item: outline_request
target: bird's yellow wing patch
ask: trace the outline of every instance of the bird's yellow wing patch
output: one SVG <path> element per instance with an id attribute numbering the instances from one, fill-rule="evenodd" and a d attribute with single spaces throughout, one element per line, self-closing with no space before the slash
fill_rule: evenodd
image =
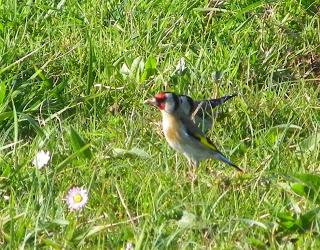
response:
<path id="1" fill-rule="evenodd" d="M 200 140 L 200 142 L 205 145 L 212 149 L 212 150 L 217 151 L 218 151 L 216 146 L 207 138 L 203 136 L 200 136 L 199 134 Z"/>
<path id="2" fill-rule="evenodd" d="M 204 136 L 197 133 L 194 134 L 189 131 L 188 130 L 188 134 L 199 141 L 202 144 L 208 147 L 214 151 L 215 151 L 219 152 L 217 148 L 209 139 Z"/>

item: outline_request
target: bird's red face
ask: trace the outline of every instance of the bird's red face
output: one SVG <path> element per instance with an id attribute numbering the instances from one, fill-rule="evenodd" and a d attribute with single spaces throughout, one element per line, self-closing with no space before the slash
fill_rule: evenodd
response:
<path id="1" fill-rule="evenodd" d="M 175 93 L 169 92 L 161 92 L 157 94 L 152 98 L 147 100 L 146 99 L 145 103 L 157 107 L 162 111 L 166 112 L 167 113 L 172 113 L 176 111 L 179 107 L 179 98 Z"/>
<path id="2" fill-rule="evenodd" d="M 154 97 L 147 100 L 144 102 L 146 103 L 153 106 L 157 107 L 161 110 L 165 110 L 166 106 L 166 102 L 167 96 L 166 98 L 166 93 L 162 92 L 159 93 L 154 96 Z"/>

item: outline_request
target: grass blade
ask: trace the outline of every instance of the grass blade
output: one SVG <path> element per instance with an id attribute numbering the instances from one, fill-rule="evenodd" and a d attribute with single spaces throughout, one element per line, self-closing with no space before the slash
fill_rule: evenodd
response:
<path id="1" fill-rule="evenodd" d="M 92 158 L 92 154 L 90 148 L 88 147 L 87 149 L 83 150 L 82 149 L 87 145 L 89 145 L 80 135 L 78 132 L 71 127 L 70 126 L 69 132 L 69 136 L 72 148 L 73 148 L 74 153 L 79 153 L 77 154 L 83 158 L 91 159 Z"/>

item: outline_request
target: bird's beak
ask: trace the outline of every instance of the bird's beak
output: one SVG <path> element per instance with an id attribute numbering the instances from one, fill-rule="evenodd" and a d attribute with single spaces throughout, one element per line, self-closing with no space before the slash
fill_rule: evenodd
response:
<path id="1" fill-rule="evenodd" d="M 146 100 L 145 99 L 144 103 L 152 106 L 158 106 L 158 104 L 155 98 L 151 98 Z"/>

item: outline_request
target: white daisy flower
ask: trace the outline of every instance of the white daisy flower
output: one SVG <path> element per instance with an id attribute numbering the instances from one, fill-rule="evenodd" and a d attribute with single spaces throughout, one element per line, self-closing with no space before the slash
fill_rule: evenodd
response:
<path id="1" fill-rule="evenodd" d="M 47 165 L 50 159 L 50 152 L 48 151 L 46 152 L 42 150 L 38 152 L 35 157 L 33 161 L 32 160 L 33 165 L 39 169 L 40 169 Z"/>
<path id="2" fill-rule="evenodd" d="M 126 250 L 134 250 L 135 248 L 134 244 L 131 242 L 127 242 L 125 249 Z"/>
<path id="3" fill-rule="evenodd" d="M 185 71 L 186 67 L 186 63 L 184 57 L 183 57 L 181 58 L 180 58 L 177 65 L 176 66 L 176 71 L 180 74 L 181 74 Z"/>
<path id="4" fill-rule="evenodd" d="M 88 192 L 86 189 L 79 187 L 74 187 L 69 190 L 67 195 L 66 198 L 66 202 L 70 210 L 79 210 L 83 208 L 86 204 L 88 201 Z"/>

